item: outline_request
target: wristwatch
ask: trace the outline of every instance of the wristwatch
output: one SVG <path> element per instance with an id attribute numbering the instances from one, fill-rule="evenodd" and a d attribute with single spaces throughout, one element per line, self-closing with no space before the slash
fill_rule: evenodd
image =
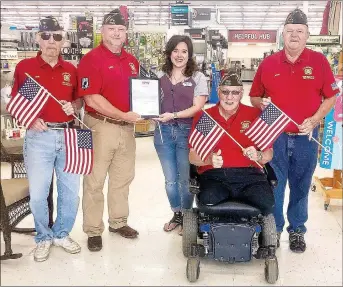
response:
<path id="1" fill-rule="evenodd" d="M 173 113 L 174 117 L 172 118 L 177 119 L 178 118 L 177 113 L 178 112 L 175 112 Z"/>

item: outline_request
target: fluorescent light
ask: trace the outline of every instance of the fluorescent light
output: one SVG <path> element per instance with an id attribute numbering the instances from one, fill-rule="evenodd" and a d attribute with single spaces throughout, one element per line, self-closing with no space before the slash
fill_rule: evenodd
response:
<path id="1" fill-rule="evenodd" d="M 164 9 L 169 9 L 169 6 L 157 6 L 146 5 L 142 6 L 127 6 L 127 8 L 143 9 L 159 9 L 157 8 Z"/>
<path id="2" fill-rule="evenodd" d="M 46 9 L 57 8 L 58 9 L 62 8 L 62 6 L 38 6 L 38 9 Z"/>
<path id="3" fill-rule="evenodd" d="M 170 13 L 168 12 L 149 12 L 151 11 L 143 12 L 135 12 L 134 10 L 133 14 L 136 15 L 144 15 L 148 14 L 151 15 L 149 14 L 154 15 L 167 15 Z"/>
<path id="4" fill-rule="evenodd" d="M 33 6 L 29 5 L 25 6 L 7 6 L 5 5 L 0 7 L 3 9 L 14 9 L 21 8 L 25 9 L 30 8 L 37 8 L 37 6 Z"/>
<path id="5" fill-rule="evenodd" d="M 17 13 L 21 14 L 26 15 L 35 15 L 39 12 L 24 11 L 20 11 Z"/>
<path id="6" fill-rule="evenodd" d="M 138 20 L 142 20 L 140 19 L 145 20 L 154 19 L 159 20 L 157 19 L 165 20 L 170 18 L 168 17 L 161 17 L 157 18 L 153 16 L 151 17 L 144 17 L 144 16 L 137 17 Z"/>
<path id="7" fill-rule="evenodd" d="M 238 11 L 236 12 L 220 12 L 220 15 L 240 15 L 243 13 Z"/>
<path id="8" fill-rule="evenodd" d="M 39 13 L 41 15 L 61 15 L 61 12 L 55 11 L 48 11 L 50 12 L 46 11 L 42 11 L 38 12 L 35 13 Z"/>
<path id="9" fill-rule="evenodd" d="M 264 12 L 243 12 L 245 16 L 246 15 L 256 15 L 260 16 L 261 15 L 265 15 L 268 13 Z"/>
<path id="10" fill-rule="evenodd" d="M 240 6 L 232 6 L 229 5 L 225 6 L 215 6 L 215 8 L 230 9 L 239 9 L 242 7 Z"/>
<path id="11" fill-rule="evenodd" d="M 137 25 L 141 24 L 144 25 L 149 23 L 146 21 L 134 21 L 134 24 L 139 24 Z"/>

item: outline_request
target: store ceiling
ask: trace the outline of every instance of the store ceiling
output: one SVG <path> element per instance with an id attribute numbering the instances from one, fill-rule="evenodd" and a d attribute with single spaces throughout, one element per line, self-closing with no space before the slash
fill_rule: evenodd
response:
<path id="1" fill-rule="evenodd" d="M 17 25 L 25 25 L 32 26 L 37 25 L 39 18 L 48 15 L 52 15 L 62 20 L 62 16 L 65 12 L 71 15 L 81 15 L 86 11 L 90 12 L 101 21 L 102 16 L 120 5 L 127 5 L 134 19 L 136 25 L 169 25 L 170 21 L 170 6 L 176 4 L 176 1 L 1 1 L 1 22 Z M 307 3 L 308 7 L 309 28 L 316 32 L 321 29 L 322 17 L 327 1 L 216 1 L 216 5 L 212 5 L 210 1 L 184 1 L 188 6 L 196 8 L 202 7 L 207 8 L 211 8 L 212 20 L 204 22 L 197 21 L 194 25 L 200 27 L 204 27 L 214 25 L 221 26 L 228 29 L 277 29 L 281 26 L 289 12 L 298 7 L 303 9 L 303 3 Z"/>

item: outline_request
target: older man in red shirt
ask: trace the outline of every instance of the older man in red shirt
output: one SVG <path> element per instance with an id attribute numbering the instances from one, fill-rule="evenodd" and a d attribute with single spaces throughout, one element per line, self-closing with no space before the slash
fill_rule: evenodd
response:
<path id="1" fill-rule="evenodd" d="M 243 85 L 237 74 L 230 72 L 222 78 L 218 90 L 219 100 L 218 104 L 205 111 L 244 148 L 244 150 L 228 136 L 225 133 L 220 139 L 216 145 L 213 153 L 203 160 L 192 146 L 190 146 L 189 161 L 196 166 L 199 174 L 199 180 L 200 188 L 199 201 L 203 204 L 209 205 L 214 205 L 230 198 L 242 200 L 255 206 L 260 209 L 266 220 L 274 224 L 275 236 L 263 236 L 264 240 L 268 240 L 267 242 L 263 242 L 263 246 L 276 245 L 276 231 L 273 214 L 274 202 L 274 197 L 273 192 L 265 174 L 260 166 L 270 161 L 273 156 L 273 152 L 272 148 L 268 148 L 263 151 L 257 150 L 255 144 L 243 133 L 261 113 L 260 110 L 240 103 L 243 95 Z M 199 112 L 194 118 L 191 134 L 200 118 L 206 114 Z"/>
<path id="2" fill-rule="evenodd" d="M 93 129 L 94 163 L 92 173 L 84 177 L 83 206 L 83 230 L 88 236 L 88 250 L 93 251 L 100 251 L 102 247 L 102 234 L 104 230 L 103 216 L 104 202 L 103 190 L 105 179 L 109 175 L 108 194 L 107 198 L 109 219 L 109 231 L 114 232 L 126 238 L 134 238 L 138 237 L 138 232 L 126 224 L 129 213 L 128 197 L 130 184 L 134 178 L 135 166 L 135 148 L 134 123 L 140 119 L 139 115 L 130 111 L 130 95 L 129 91 L 130 85 L 129 78 L 139 76 L 139 64 L 136 58 L 123 49 L 123 45 L 126 39 L 127 24 L 122 14 L 117 9 L 104 16 L 102 29 L 102 41 L 100 45 L 85 55 L 80 62 L 78 69 L 79 87 L 79 96 L 84 97 L 86 105 L 85 123 Z"/>
<path id="3" fill-rule="evenodd" d="M 74 224 L 79 204 L 79 195 L 80 175 L 64 172 L 66 153 L 63 128 L 72 127 L 73 123 L 72 115 L 76 109 L 81 108 L 82 101 L 76 97 L 77 89 L 77 81 L 76 68 L 71 64 L 63 60 L 60 54 L 60 50 L 63 45 L 64 37 L 62 28 L 54 17 L 47 17 L 40 20 L 39 29 L 36 40 L 39 44 L 41 50 L 36 57 L 20 61 L 16 67 L 12 92 L 12 97 L 16 96 L 21 86 L 27 77 L 26 73 L 45 88 L 57 99 L 63 104 L 62 106 L 50 97 L 42 110 L 38 119 L 32 123 L 26 133 L 24 145 L 24 159 L 29 182 L 30 206 L 33 216 L 37 233 L 35 239 L 37 246 L 34 253 L 34 260 L 39 262 L 47 259 L 49 255 L 51 244 L 62 247 L 69 253 L 78 253 L 81 249 L 79 245 L 68 236 Z M 57 204 L 57 216 L 55 222 L 51 230 L 48 225 L 48 208 L 47 199 L 54 170 L 56 172 L 58 197 Z"/>
<path id="4" fill-rule="evenodd" d="M 285 131 L 274 143 L 274 156 L 271 164 L 277 176 L 278 185 L 274 191 L 275 197 L 275 209 L 274 213 L 278 234 L 278 244 L 285 222 L 283 211 L 285 190 L 288 179 L 290 190 L 289 202 L 287 213 L 289 224 L 288 228 L 290 247 L 292 251 L 300 253 L 306 250 L 304 235 L 306 231 L 305 223 L 308 218 L 308 196 L 310 185 L 317 161 L 317 143 L 310 140 L 308 135 L 318 138 L 318 125 L 321 120 L 331 109 L 334 105 L 336 98 L 335 96 L 339 91 L 329 64 L 324 55 L 306 48 L 306 42 L 309 36 L 306 16 L 301 10 L 297 9 L 288 15 L 284 25 L 283 36 L 285 46 L 283 50 L 268 57 L 261 63 L 255 76 L 250 93 L 251 102 L 254 106 L 262 109 L 272 101 L 277 106 L 299 125 L 292 123 L 286 127 Z"/>

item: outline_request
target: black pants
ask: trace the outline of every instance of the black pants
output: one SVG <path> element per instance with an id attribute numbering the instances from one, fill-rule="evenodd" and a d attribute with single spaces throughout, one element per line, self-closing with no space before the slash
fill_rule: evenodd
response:
<path id="1" fill-rule="evenodd" d="M 263 215 L 267 215 L 273 213 L 275 204 L 273 192 L 265 174 L 257 168 L 247 167 L 243 167 L 241 168 L 225 168 L 213 169 L 206 171 L 199 176 L 200 191 L 199 195 L 199 201 L 203 204 L 217 204 L 221 202 L 226 201 L 229 199 L 237 199 L 260 209 Z"/>

